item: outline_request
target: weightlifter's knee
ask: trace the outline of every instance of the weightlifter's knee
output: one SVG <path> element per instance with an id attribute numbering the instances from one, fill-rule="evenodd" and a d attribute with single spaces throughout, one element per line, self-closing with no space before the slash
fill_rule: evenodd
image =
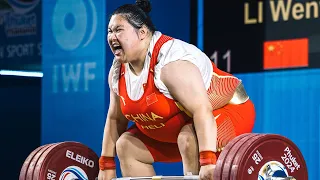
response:
<path id="1" fill-rule="evenodd" d="M 130 143 L 130 139 L 132 138 L 130 134 L 128 133 L 123 133 L 116 142 L 116 149 L 117 155 L 120 160 L 126 159 L 126 158 L 134 156 L 130 153 L 130 149 L 132 149 L 132 144 Z"/>
<path id="2" fill-rule="evenodd" d="M 124 132 L 119 138 L 116 143 L 116 149 L 117 155 L 120 161 L 124 162 L 129 160 L 138 161 L 145 163 L 153 163 L 153 158 L 151 154 L 143 142 L 139 139 L 130 133 L 128 132 Z"/>

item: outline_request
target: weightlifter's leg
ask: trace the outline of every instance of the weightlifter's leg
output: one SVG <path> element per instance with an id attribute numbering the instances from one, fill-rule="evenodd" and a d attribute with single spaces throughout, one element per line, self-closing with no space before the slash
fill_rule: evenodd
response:
<path id="1" fill-rule="evenodd" d="M 152 164 L 154 160 L 151 154 L 143 142 L 139 139 L 128 132 L 125 132 L 125 133 L 121 135 L 116 144 L 117 155 L 120 161 L 122 176 L 126 177 L 149 176 L 154 176 L 155 172 Z"/>
<path id="2" fill-rule="evenodd" d="M 196 134 L 194 128 L 192 124 L 188 124 L 183 127 L 180 132 L 178 136 L 178 145 L 179 149 L 182 159 L 183 165 L 184 175 L 187 175 L 188 172 L 190 172 L 194 175 L 198 175 L 199 173 L 199 169 L 198 150 L 198 146 Z"/>

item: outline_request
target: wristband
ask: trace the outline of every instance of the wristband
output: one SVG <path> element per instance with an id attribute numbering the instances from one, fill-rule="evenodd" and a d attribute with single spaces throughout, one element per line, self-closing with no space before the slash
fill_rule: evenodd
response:
<path id="1" fill-rule="evenodd" d="M 212 151 L 202 151 L 198 154 L 200 154 L 199 160 L 200 164 L 200 166 L 202 166 L 210 164 L 216 164 L 217 159 L 216 154 Z"/>
<path id="2" fill-rule="evenodd" d="M 102 156 L 99 159 L 99 166 L 100 170 L 115 169 L 116 169 L 116 165 L 115 162 L 114 157 L 110 157 Z"/>

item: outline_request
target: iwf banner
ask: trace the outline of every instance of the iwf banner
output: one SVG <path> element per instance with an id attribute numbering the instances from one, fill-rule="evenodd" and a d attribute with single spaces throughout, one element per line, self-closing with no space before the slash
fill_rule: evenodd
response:
<path id="1" fill-rule="evenodd" d="M 96 153 L 100 154 L 105 115 L 106 111 L 105 106 L 105 89 L 108 88 L 107 79 L 108 70 L 106 70 L 105 57 L 106 48 L 105 33 L 105 21 L 106 9 L 105 0 L 45 0 L 43 3 L 43 55 L 42 66 L 43 70 L 42 91 L 42 128 L 41 143 L 44 144 L 61 141 L 77 141 L 83 143 L 93 149 Z"/>
<path id="2" fill-rule="evenodd" d="M 41 54 L 41 0 L 0 0 L 0 69 L 29 70 L 40 70 Z"/>

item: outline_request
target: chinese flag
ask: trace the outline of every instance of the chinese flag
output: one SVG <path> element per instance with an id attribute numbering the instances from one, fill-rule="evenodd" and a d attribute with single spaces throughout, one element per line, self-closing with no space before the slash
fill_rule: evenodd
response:
<path id="1" fill-rule="evenodd" d="M 287 40 L 269 41 L 264 42 L 264 69 L 280 69 L 296 67 L 304 67 L 308 66 L 308 40 L 307 38 L 304 38 L 300 39 L 291 39 Z"/>
<path id="2" fill-rule="evenodd" d="M 146 97 L 147 106 L 151 105 L 152 104 L 157 102 L 158 101 L 157 97 L 155 93 L 153 93 L 149 95 Z"/>

